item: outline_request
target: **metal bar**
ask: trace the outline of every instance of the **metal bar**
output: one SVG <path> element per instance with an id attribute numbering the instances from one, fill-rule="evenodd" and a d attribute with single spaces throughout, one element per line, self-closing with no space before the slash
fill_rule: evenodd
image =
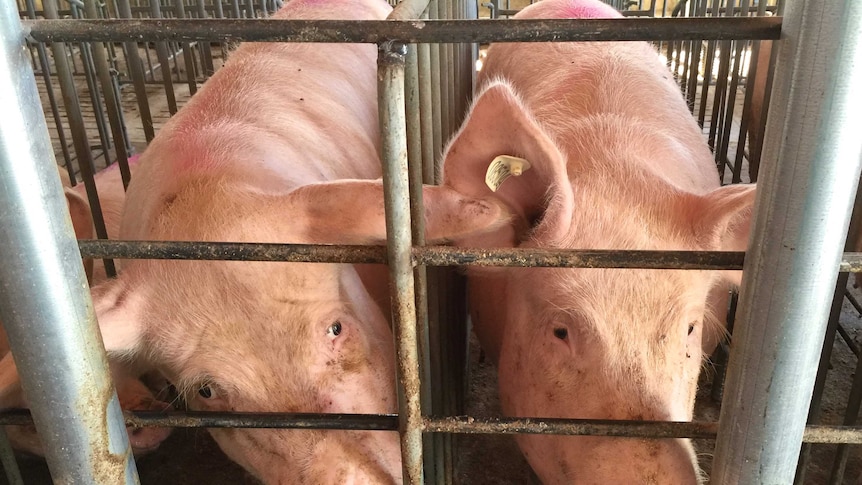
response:
<path id="1" fill-rule="evenodd" d="M 341 43 L 377 43 L 395 40 L 406 43 L 471 42 L 528 42 L 688 40 L 779 39 L 781 32 L 782 17 L 747 17 L 743 18 L 709 18 L 561 19 L 543 20 L 525 19 L 512 23 L 486 19 L 470 20 L 447 20 L 379 21 L 252 19 L 140 19 L 118 20 L 90 19 L 60 20 L 22 20 L 32 40 L 44 42 L 93 42 L 153 40 L 183 41 L 210 40 Z"/>
<path id="2" fill-rule="evenodd" d="M 662 439 L 673 438 L 684 438 L 715 439 L 718 428 L 718 422 L 680 422 L 531 418 L 481 418 L 465 416 L 434 418 L 425 417 L 422 421 L 424 432 L 432 433 L 487 434 L 533 434 L 634 437 Z M 132 427 L 223 428 L 306 429 L 321 429 L 393 431 L 398 429 L 398 414 L 324 414 L 302 413 L 233 413 L 190 411 L 173 411 L 165 413 L 150 411 L 125 411 L 125 425 Z M 804 442 L 830 444 L 841 443 L 862 444 L 862 426 L 813 425 L 806 427 L 803 437 Z M 28 425 L 33 423 L 29 410 L 5 410 L 0 413 L 0 425 Z"/>
<path id="3" fill-rule="evenodd" d="M 4 470 L 9 485 L 25 485 L 18 466 L 13 449 L 5 429 L 0 428 L 0 461 Z"/>
<path id="4" fill-rule="evenodd" d="M 115 79 L 112 75 L 108 62 L 105 46 L 100 42 L 90 43 L 93 59 L 104 99 L 119 167 L 124 188 L 128 186 L 130 179 L 130 171 L 128 165 L 127 138 L 122 120 L 122 109 L 114 88 Z M 97 0 L 86 0 L 85 5 L 87 15 L 93 19 L 98 19 L 99 15 Z M 110 162 L 106 148 L 106 165 Z M 126 21 L 135 22 L 140 20 L 130 19 Z"/>
<path id="5" fill-rule="evenodd" d="M 132 79 L 137 103 L 145 136 L 146 142 L 148 143 L 155 137 L 152 118 L 150 110 L 145 84 L 145 79 L 142 62 L 139 55 L 137 42 L 124 42 L 129 73 Z M 132 19 L 132 15 L 129 0 L 118 0 L 117 5 L 120 17 Z"/>
<path id="6" fill-rule="evenodd" d="M 194 95 L 197 91 L 196 74 L 194 59 L 193 49 L 190 43 L 186 41 L 182 43 L 183 58 L 186 71 L 186 79 L 190 95 Z M 183 29 L 187 26 L 196 21 L 203 22 L 210 22 L 214 19 L 186 19 L 186 15 L 183 0 L 175 0 L 175 7 L 174 12 L 176 15 L 177 19 L 161 20 L 157 22 L 177 22 Z M 219 40 L 217 38 L 213 39 L 198 39 L 201 40 Z M 220 22 L 225 20 L 216 20 Z M 251 5 L 251 0 L 248 5 Z"/>
<path id="7" fill-rule="evenodd" d="M 52 476 L 57 483 L 139 483 L 117 395 L 113 388 L 72 227 L 56 168 L 46 122 L 41 110 L 34 75 L 25 48 L 25 36 L 13 2 L 0 2 L 0 102 L 8 111 L 0 118 L 0 224 L 0 247 L 4 247 L 4 260 L 0 270 L 0 313 L 17 365 L 23 390 L 27 396 Z"/>
<path id="8" fill-rule="evenodd" d="M 860 357 L 860 350 L 858 346 L 853 339 L 848 333 L 844 327 L 839 323 L 837 326 L 836 330 L 851 352 L 858 358 Z"/>
<path id="9" fill-rule="evenodd" d="M 698 251 L 582 250 L 550 249 L 478 249 L 432 246 L 412 248 L 415 263 L 430 266 L 449 266 L 472 265 L 480 266 L 541 267 L 630 268 L 645 269 L 742 269 L 745 255 L 741 252 Z M 381 246 L 329 245 L 161 241 L 79 240 L 81 255 L 86 258 L 209 260 L 363 263 L 386 263 L 386 248 Z M 862 253 L 846 252 L 838 265 L 839 270 L 845 272 L 862 272 Z"/>
<path id="10" fill-rule="evenodd" d="M 848 423 L 853 424 L 857 421 L 860 409 L 862 405 L 862 359 L 857 359 L 857 364 L 855 370 L 849 398 L 843 421 L 844 424 Z M 830 485 L 842 485 L 850 450 L 847 444 L 841 442 L 837 449 L 829 482 Z"/>
<path id="11" fill-rule="evenodd" d="M 820 2 L 811 0 L 790 3 L 787 10 L 773 105 L 776 114 L 767 124 L 764 171 L 759 182 L 750 251 L 743 278 L 740 313 L 735 331 L 713 468 L 713 480 L 717 483 L 788 483 L 792 481 L 815 379 L 817 358 L 826 328 L 831 292 L 839 274 L 835 264 L 840 258 L 862 163 L 862 141 L 857 134 L 862 122 L 862 100 L 853 87 L 862 72 L 862 3 L 851 1 Z"/>
<path id="12" fill-rule="evenodd" d="M 411 253 L 411 225 L 405 117 L 404 69 L 405 65 L 406 45 L 395 43 L 384 43 L 379 46 L 378 65 L 378 101 L 381 130 L 381 143 L 388 256 L 387 260 L 390 270 L 393 326 L 396 340 L 399 398 L 399 433 L 401 442 L 403 483 L 412 485 L 423 483 L 423 458 L 419 361 L 414 281 Z"/>
<path id="13" fill-rule="evenodd" d="M 81 173 L 92 215 L 96 234 L 101 239 L 108 239 L 100 203 L 93 176 L 94 166 L 93 157 L 74 80 L 68 64 L 68 59 L 65 53 L 65 44 L 53 43 L 51 47 L 53 54 L 58 80 L 73 141 L 73 147 Z M 46 17 L 53 18 L 57 15 L 57 0 L 42 0 Z M 107 274 L 115 274 L 114 262 L 106 258 L 104 262 Z"/>
<path id="14" fill-rule="evenodd" d="M 168 54 L 168 42 L 154 42 L 158 61 L 161 67 L 162 79 L 165 91 L 166 98 L 170 114 L 174 115 L 178 110 L 176 98 L 173 86 L 172 71 Z M 160 4 L 160 0 L 150 0 L 150 15 L 155 19 L 160 19 L 162 16 Z"/>

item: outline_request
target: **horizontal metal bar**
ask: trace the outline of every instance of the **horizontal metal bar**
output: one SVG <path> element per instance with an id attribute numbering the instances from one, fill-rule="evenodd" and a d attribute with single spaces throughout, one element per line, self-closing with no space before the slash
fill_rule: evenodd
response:
<path id="1" fill-rule="evenodd" d="M 752 17 L 748 18 L 702 18 L 570 19 L 501 21 L 485 19 L 473 20 L 400 20 L 364 21 L 256 19 L 94 19 L 22 20 L 31 40 L 42 42 L 129 41 L 188 41 L 199 40 L 380 43 L 390 41 L 409 43 L 518 42 L 607 41 L 699 40 L 779 39 L 781 31 L 781 17 Z"/>
<path id="2" fill-rule="evenodd" d="M 423 417 L 423 431 L 435 433 L 486 434 L 538 434 L 661 438 L 686 438 L 715 439 L 718 427 L 717 422 L 678 422 L 516 418 L 477 418 L 466 416 L 437 418 Z M 216 428 L 325 429 L 387 431 L 398 431 L 398 414 L 326 414 L 304 413 L 232 413 L 191 411 L 162 413 L 150 411 L 125 411 L 126 425 L 134 427 Z M 839 443 L 862 444 L 862 426 L 810 425 L 806 428 L 803 440 L 809 443 Z M 29 425 L 33 422 L 28 410 L 14 409 L 0 412 L 0 425 Z"/>
<path id="3" fill-rule="evenodd" d="M 307 413 L 236 413 L 191 411 L 162 413 L 153 411 L 125 411 L 126 426 L 139 427 L 210 428 L 269 428 L 292 429 L 325 429 L 398 431 L 398 414 L 329 414 Z M 30 425 L 32 421 L 29 411 L 21 409 L 14 409 L 0 412 L 0 425 Z"/>
<path id="4" fill-rule="evenodd" d="M 544 249 L 469 249 L 444 246 L 413 247 L 414 264 L 429 266 L 463 266 L 552 267 L 616 268 L 711 270 L 737 270 L 743 268 L 744 252 L 683 251 L 581 250 Z M 347 263 L 386 264 L 386 247 L 380 246 L 329 245 L 163 241 L 78 240 L 81 253 L 84 258 L 207 260 Z M 840 264 L 839 272 L 862 272 L 862 253 L 846 252 Z"/>
<path id="5" fill-rule="evenodd" d="M 382 246 L 312 245 L 298 244 L 242 243 L 207 242 L 87 240 L 78 240 L 82 257 L 87 258 L 102 259 L 108 257 L 115 259 L 152 259 L 254 261 L 299 262 L 356 263 L 382 264 L 386 262 L 386 248 Z"/>

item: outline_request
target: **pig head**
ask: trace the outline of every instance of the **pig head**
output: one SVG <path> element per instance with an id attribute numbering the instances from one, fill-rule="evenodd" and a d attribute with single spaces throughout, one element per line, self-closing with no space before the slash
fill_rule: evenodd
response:
<path id="1" fill-rule="evenodd" d="M 380 244 L 385 238 L 380 170 L 375 47 L 370 45 L 246 43 L 237 49 L 226 63 L 160 131 L 142 156 L 139 169 L 130 185 L 120 235 L 122 239 L 283 243 Z M 387 279 L 362 279 L 353 264 L 137 260 L 124 262 L 118 278 L 94 289 L 94 303 L 108 352 L 147 362 L 175 384 L 192 410 L 252 412 L 389 413 L 396 412 L 393 336 L 386 317 L 370 296 L 385 290 Z M 399 439 L 395 432 L 244 429 L 211 429 L 212 436 L 228 456 L 267 483 L 401 483 Z M 384 19 L 391 9 L 383 0 L 293 0 L 275 15 L 283 19 Z M 461 225 L 471 232 L 476 216 L 495 221 L 496 206 L 455 198 L 467 204 Z M 456 232 L 435 235 L 441 238 L 460 235 Z"/>
<path id="2" fill-rule="evenodd" d="M 125 363 L 113 361 L 110 365 L 111 372 L 123 410 L 165 410 L 171 405 L 157 400 L 151 391 Z M 96 174 L 95 179 L 108 235 L 115 238 L 119 229 L 119 219 L 123 206 L 125 195 L 119 171 L 116 164 Z M 0 325 L 0 408 L 27 408 L 27 404 L 5 332 Z M 83 184 L 72 187 L 65 170 L 59 170 L 73 226 L 78 239 L 91 239 L 96 236 L 90 210 Z M 134 453 L 139 456 L 156 449 L 170 433 L 169 428 L 128 428 L 129 438 Z M 12 446 L 16 449 L 40 456 L 44 454 L 41 441 L 33 425 L 25 426 L 7 426 L 6 430 Z M 95 263 L 88 259 L 84 261 L 89 281 L 94 285 L 107 280 L 102 261 Z M 133 161 L 129 168 L 136 168 Z"/>
<path id="3" fill-rule="evenodd" d="M 719 186 L 718 175 L 709 150 L 678 89 L 656 51 L 645 42 L 610 43 L 492 44 L 479 77 L 477 95 L 465 122 L 444 153 L 444 185 L 467 197 L 502 206 L 511 216 L 509 223 L 497 229 L 455 240 L 458 245 L 470 247 L 656 250 L 745 250 L 755 186 Z M 720 306 L 709 300 L 740 280 L 739 272 L 660 270 L 494 268 L 467 271 L 474 328 L 486 352 L 497 361 L 502 409 L 508 416 L 673 421 L 691 420 L 704 337 L 714 342 L 722 332 Z M 516 440 L 543 483 L 610 483 L 695 484 L 701 479 L 690 440 L 519 435 Z M 618 17 L 618 12 L 596 0 L 545 0 L 524 9 L 517 18 Z M 493 192 L 485 182 L 486 169 L 498 155 L 521 157 L 531 165 L 518 176 L 510 176 Z"/>

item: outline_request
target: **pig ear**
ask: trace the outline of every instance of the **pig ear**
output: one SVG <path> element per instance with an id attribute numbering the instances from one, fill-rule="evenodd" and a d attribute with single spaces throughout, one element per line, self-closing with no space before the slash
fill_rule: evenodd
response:
<path id="1" fill-rule="evenodd" d="M 697 237 L 709 250 L 728 251 L 746 251 L 748 247 L 756 186 L 752 184 L 735 184 L 721 187 L 699 198 L 696 204 L 691 204 L 690 207 L 694 207 L 696 212 L 692 216 Z M 725 271 L 724 276 L 734 284 L 739 285 L 741 278 L 741 271 Z"/>
<path id="2" fill-rule="evenodd" d="M 66 197 L 70 215 L 75 233 L 77 239 L 95 239 L 93 222 L 89 204 L 80 194 L 68 187 L 64 187 L 64 192 Z M 92 282 L 94 263 L 92 259 L 87 258 L 83 260 L 88 282 Z"/>
<path id="3" fill-rule="evenodd" d="M 304 225 L 303 232 L 308 240 L 339 244 L 379 244 L 386 240 L 383 182 L 379 180 L 348 180 L 308 185 L 289 194 L 290 206 L 298 216 L 293 219 L 294 226 L 299 219 Z M 447 187 L 426 185 L 423 189 L 423 202 L 425 213 L 426 238 L 429 243 L 437 243 L 491 230 L 506 224 L 509 216 L 502 206 L 491 201 L 467 197 Z"/>
<path id="4" fill-rule="evenodd" d="M 516 216 L 513 220 L 516 238 L 522 238 L 526 230 L 563 232 L 568 229 L 573 209 L 571 187 L 567 174 L 565 157 L 508 84 L 497 80 L 479 93 L 461 129 L 450 143 L 444 155 L 443 174 L 444 184 L 470 197 L 499 200 Z M 526 159 L 531 166 L 519 176 L 512 176 L 502 182 L 495 193 L 486 185 L 485 176 L 493 160 L 502 154 Z M 508 246 L 518 243 L 501 237 L 496 240 L 485 239 L 481 245 Z"/>
<path id="5" fill-rule="evenodd" d="M 142 343 L 144 320 L 144 298 L 140 291 L 133 291 L 129 283 L 124 276 L 129 276 L 128 271 L 91 289 L 93 302 L 103 341 L 107 352 L 129 355 L 139 352 Z"/>

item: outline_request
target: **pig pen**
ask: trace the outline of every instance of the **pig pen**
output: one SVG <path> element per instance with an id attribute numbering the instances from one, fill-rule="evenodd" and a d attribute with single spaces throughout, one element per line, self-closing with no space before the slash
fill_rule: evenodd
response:
<path id="1" fill-rule="evenodd" d="M 198 42 L 135 44 L 135 50 L 121 44 L 106 44 L 116 51 L 110 65 L 63 44 L 70 58 L 81 57 L 93 67 L 71 72 L 80 102 L 76 104 L 44 102 L 46 117 L 56 120 L 52 132 L 56 157 L 80 176 L 88 176 L 79 164 L 106 165 L 143 149 L 158 128 L 221 62 L 221 45 Z M 722 40 L 705 42 L 679 41 L 660 44 L 712 146 L 726 182 L 746 181 L 748 157 L 744 152 L 746 130 L 741 130 L 748 80 L 746 76 L 752 55 L 747 42 Z M 441 328 L 437 321 L 463 315 L 463 302 L 450 302 L 441 282 L 457 286 L 458 277 L 433 269 L 428 277 L 429 345 L 446 358 L 426 357 L 431 371 L 422 382 L 431 386 L 420 390 L 427 415 L 436 417 L 466 415 L 478 418 L 499 416 L 493 367 L 481 361 L 475 341 L 466 341 L 463 329 Z M 425 480 L 446 483 L 529 483 L 534 479 L 510 436 L 426 433 L 424 446 Z M 464 112 L 472 80 L 473 54 L 450 44 L 437 49 L 419 43 L 417 72 L 422 83 L 422 60 L 442 62 L 440 70 L 424 73 L 439 89 L 430 93 L 429 100 L 417 99 L 436 126 L 426 135 L 431 142 L 422 144 L 425 181 L 433 182 L 433 155 L 460 122 L 458 114 Z M 156 453 L 138 460 L 141 483 L 255 483 L 240 468 L 228 462 L 204 431 L 179 429 Z M 821 423 L 838 424 L 850 390 L 855 358 L 842 339 L 834 347 L 822 408 Z M 230 4 L 200 2 L 188 7 L 162 8 L 164 17 L 204 16 L 240 18 L 262 16 L 276 7 L 238 2 Z M 828 483 L 835 445 L 815 445 L 804 483 Z M 679 9 L 679 15 L 734 16 L 741 8 L 763 14 L 766 10 L 765 2 L 755 8 L 749 1 L 713 9 L 709 2 L 691 2 Z M 710 397 L 712 371 L 703 374 L 696 421 L 717 421 L 717 407 Z M 58 85 L 49 85 L 42 60 L 51 54 L 37 43 L 31 51 L 45 100 L 50 90 L 55 100 L 65 96 Z M 23 483 L 46 483 L 51 480 L 43 459 L 21 459 Z M 460 4 L 437 5 L 432 18 L 470 18 L 469 6 Z M 858 317 L 846 302 L 840 316 L 850 343 L 859 335 Z M 124 12 L 123 3 L 118 1 L 116 17 L 150 16 L 154 7 L 137 3 Z M 631 5 L 637 16 L 659 15 L 673 9 L 667 5 Z M 697 442 L 703 468 L 710 471 L 712 440 Z M 846 480 L 854 479 L 859 473 L 859 456 L 854 446 L 847 467 Z M 98 139 L 77 147 L 65 137 L 63 129 L 77 141 L 82 134 Z M 83 16 L 75 3 L 59 15 Z M 128 65 L 149 63 L 149 68 L 136 75 Z M 693 66 L 710 65 L 715 75 L 705 76 Z M 506 16 L 503 8 L 495 4 L 493 16 Z M 33 16 L 40 16 L 36 4 L 31 4 Z M 170 66 L 171 76 L 165 76 L 163 66 Z M 69 115 L 78 108 L 84 116 Z M 518 5 L 505 5 L 506 9 L 517 9 Z"/>

